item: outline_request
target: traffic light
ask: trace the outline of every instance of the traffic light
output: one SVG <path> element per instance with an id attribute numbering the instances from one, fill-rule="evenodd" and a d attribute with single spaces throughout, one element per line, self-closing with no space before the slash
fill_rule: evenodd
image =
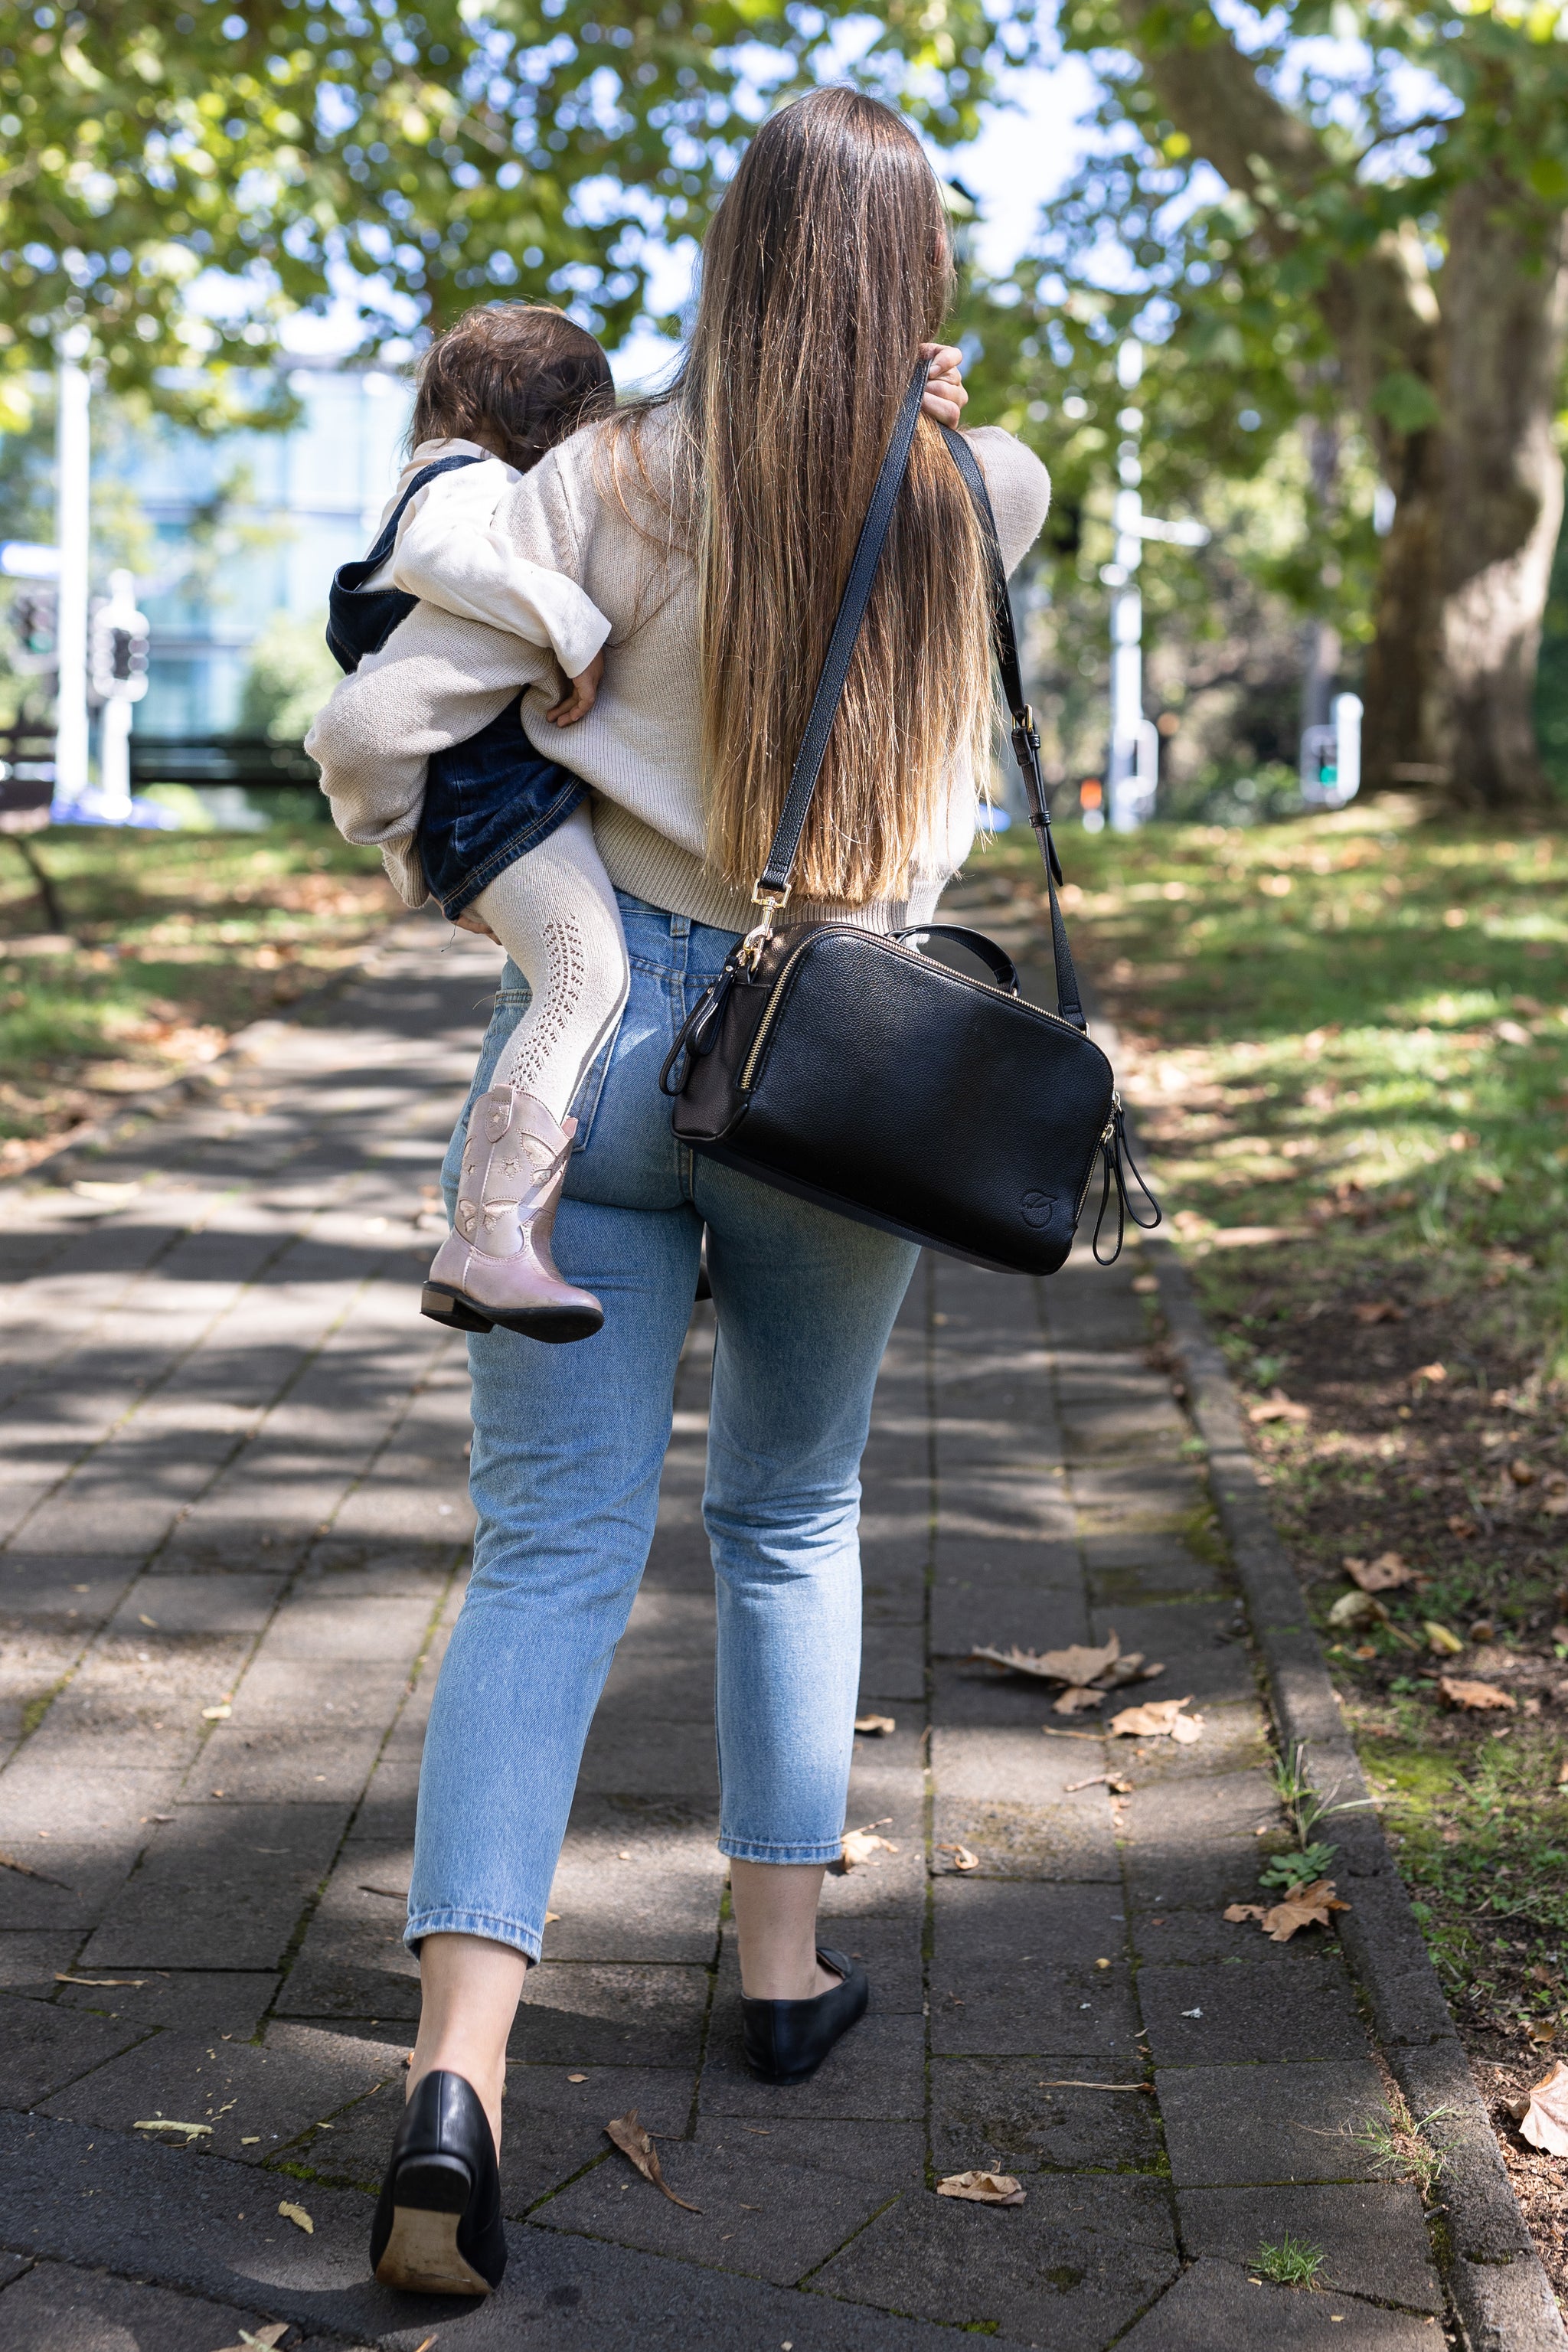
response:
<path id="1" fill-rule="evenodd" d="M 89 661 L 92 691 L 100 701 L 135 702 L 148 690 L 149 623 L 133 603 L 133 580 L 130 572 L 117 572 L 111 575 L 110 597 L 95 606 L 91 619 Z"/>
<path id="2" fill-rule="evenodd" d="M 11 631 L 16 646 L 16 667 L 35 675 L 55 667 L 58 616 L 57 594 L 53 588 L 28 587 L 13 597 L 10 617 Z"/>

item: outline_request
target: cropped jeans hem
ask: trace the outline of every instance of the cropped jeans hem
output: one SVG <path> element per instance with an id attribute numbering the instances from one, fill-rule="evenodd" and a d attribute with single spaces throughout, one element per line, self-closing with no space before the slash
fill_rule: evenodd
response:
<path id="1" fill-rule="evenodd" d="M 537 1964 L 542 1957 L 542 1934 L 510 1920 L 481 1913 L 446 1908 L 410 1915 L 403 1940 L 416 1952 L 422 1939 L 430 1935 L 458 1934 L 500 1943 L 521 1951 L 531 1964 Z"/>
<path id="2" fill-rule="evenodd" d="M 843 1849 L 841 1837 L 829 1843 L 778 1845 L 727 1838 L 721 1834 L 717 1842 L 719 1851 L 730 1858 L 763 1864 L 785 1865 L 829 1865 L 840 1860 Z"/>

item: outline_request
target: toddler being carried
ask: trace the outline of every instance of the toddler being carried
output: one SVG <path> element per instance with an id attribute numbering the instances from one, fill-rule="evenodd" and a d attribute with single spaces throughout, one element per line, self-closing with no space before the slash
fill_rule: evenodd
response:
<path id="1" fill-rule="evenodd" d="M 476 735 L 431 757 L 415 844 L 426 887 L 450 919 L 490 931 L 527 979 L 531 999 L 469 1121 L 454 1227 L 434 1261 L 421 1300 L 425 1314 L 458 1328 L 485 1332 L 496 1324 L 545 1341 L 590 1338 L 605 1320 L 598 1299 L 563 1279 L 553 1263 L 551 1236 L 577 1122 L 568 1113 L 582 1077 L 619 1021 L 629 984 L 625 940 L 615 895 L 594 842 L 588 789 L 571 771 L 539 752 L 522 729 L 521 695 Z M 572 688 L 546 714 L 558 726 L 584 717 L 595 698 L 609 624 L 574 581 L 520 557 L 489 526 L 505 493 L 552 445 L 614 405 L 610 370 L 599 344 L 559 312 L 540 305 L 476 309 L 432 345 L 421 367 L 405 467 L 367 557 L 340 568 L 331 593 L 328 644 L 345 671 L 382 646 L 418 598 L 550 649 Z"/>

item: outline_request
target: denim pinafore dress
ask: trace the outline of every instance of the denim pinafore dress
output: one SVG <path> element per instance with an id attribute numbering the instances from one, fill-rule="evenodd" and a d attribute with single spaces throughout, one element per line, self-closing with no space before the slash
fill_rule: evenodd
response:
<path id="1" fill-rule="evenodd" d="M 431 756 L 416 842 L 427 887 L 453 919 L 501 872 L 544 840 L 588 795 L 582 779 L 536 751 L 522 728 L 521 695 L 468 740 Z M 329 648 L 344 671 L 352 673 L 367 655 L 380 650 L 419 600 L 403 590 L 365 585 L 391 556 L 402 516 L 413 496 L 437 475 L 481 460 L 460 453 L 426 466 L 408 486 L 365 558 L 340 566 L 331 585 L 326 638 Z"/>

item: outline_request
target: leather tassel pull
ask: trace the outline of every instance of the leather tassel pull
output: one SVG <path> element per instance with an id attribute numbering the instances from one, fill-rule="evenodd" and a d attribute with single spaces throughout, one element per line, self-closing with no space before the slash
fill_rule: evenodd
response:
<path id="1" fill-rule="evenodd" d="M 1099 1143 L 1102 1165 L 1102 1191 L 1092 1239 L 1092 1249 L 1097 1264 L 1107 1266 L 1114 1264 L 1121 1254 L 1128 1220 L 1141 1230 L 1151 1231 L 1163 1223 L 1163 1211 L 1138 1166 L 1127 1140 L 1123 1107 L 1119 1094 L 1114 1096 L 1112 1112 Z M 1101 1253 L 1101 1234 L 1113 1188 L 1117 1204 L 1117 1227 L 1114 1245 L 1107 1255 Z M 1148 1213 L 1141 1213 L 1127 1183 L 1130 1176 Z"/>
<path id="2" fill-rule="evenodd" d="M 687 1082 L 690 1055 L 705 1055 L 713 1052 L 721 1033 L 723 1011 L 735 977 L 728 963 L 716 981 L 702 993 L 678 1034 L 658 1075 L 661 1091 L 671 1099 L 679 1097 Z M 679 1075 L 672 1085 L 671 1077 L 679 1064 Z"/>

